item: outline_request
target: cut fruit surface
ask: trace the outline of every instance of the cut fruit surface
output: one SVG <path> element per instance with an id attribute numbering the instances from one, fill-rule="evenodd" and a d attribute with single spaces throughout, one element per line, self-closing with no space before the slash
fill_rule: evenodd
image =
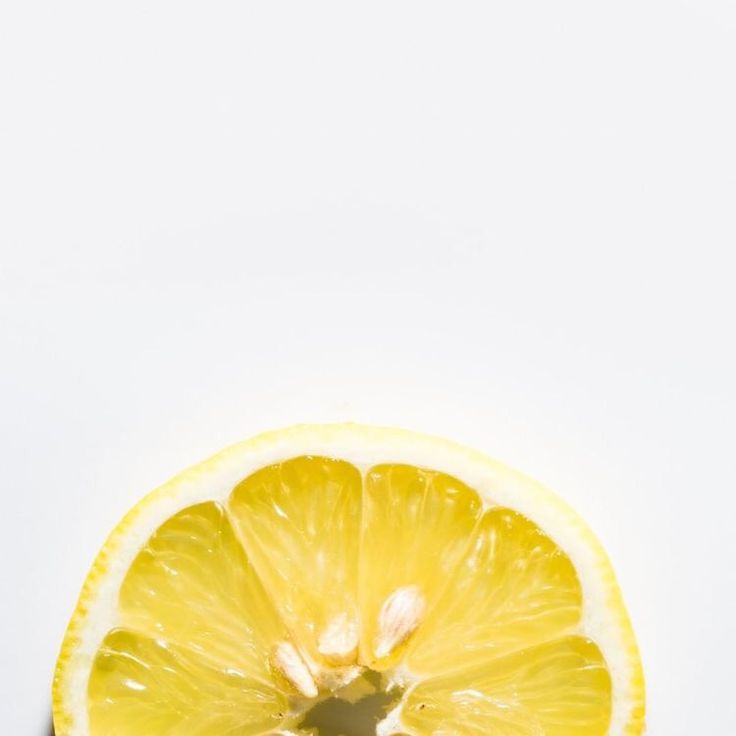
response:
<path id="1" fill-rule="evenodd" d="M 256 736 L 260 734 L 314 734 L 310 712 L 324 712 L 331 702 L 354 703 L 364 697 L 393 699 L 389 714 L 373 728 L 381 736 L 393 734 L 459 736 L 634 736 L 644 729 L 643 679 L 635 641 L 611 568 L 601 547 L 579 518 L 550 492 L 481 455 L 446 442 L 405 432 L 347 425 L 295 427 L 238 445 L 170 482 L 138 504 L 112 533 L 87 578 L 59 655 L 54 684 L 54 719 L 57 736 Z"/>

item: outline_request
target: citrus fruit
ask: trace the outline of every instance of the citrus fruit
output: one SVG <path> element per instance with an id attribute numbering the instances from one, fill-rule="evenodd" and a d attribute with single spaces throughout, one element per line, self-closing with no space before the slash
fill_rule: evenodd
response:
<path id="1" fill-rule="evenodd" d="M 319 734 L 309 715 L 327 702 L 356 703 L 378 691 L 384 693 L 385 714 L 371 729 L 380 736 L 409 735 L 587 736 L 641 734 L 644 727 L 643 679 L 636 643 L 610 564 L 586 525 L 560 500 L 530 480 L 478 454 L 445 441 L 402 431 L 347 425 L 298 426 L 246 441 L 181 474 L 137 504 L 111 533 L 87 577 L 61 649 L 54 680 L 53 703 L 56 736 L 255 736 L 259 734 Z"/>

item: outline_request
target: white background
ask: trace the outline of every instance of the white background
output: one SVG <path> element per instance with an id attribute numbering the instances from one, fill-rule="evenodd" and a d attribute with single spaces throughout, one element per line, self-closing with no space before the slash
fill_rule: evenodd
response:
<path id="1" fill-rule="evenodd" d="M 2 633 L 0 721 L 4 735 L 47 736 L 53 662 L 85 571 L 110 528 L 141 495 L 179 470 L 238 439 L 292 422 L 348 419 L 427 430 L 479 447 L 554 487 L 592 523 L 613 557 L 641 643 L 649 688 L 650 733 L 665 736 L 727 736 L 734 733 L 734 426 L 734 247 L 736 243 L 736 14 L 732 3 L 705 0 L 510 2 L 41 2 L 8 1 L 0 9 L 0 414 Z"/>

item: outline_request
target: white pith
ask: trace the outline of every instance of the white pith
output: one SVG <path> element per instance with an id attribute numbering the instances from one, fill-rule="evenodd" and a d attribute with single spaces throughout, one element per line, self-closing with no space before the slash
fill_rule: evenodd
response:
<path id="1" fill-rule="evenodd" d="M 60 736 L 91 736 L 87 718 L 87 682 L 93 659 L 105 635 L 119 624 L 116 599 L 124 577 L 140 549 L 163 522 L 183 508 L 206 500 L 224 503 L 235 486 L 247 476 L 265 466 L 303 455 L 321 455 L 349 461 L 364 473 L 370 468 L 383 463 L 404 463 L 436 470 L 455 477 L 476 491 L 487 508 L 498 505 L 511 507 L 536 523 L 561 547 L 576 568 L 583 592 L 584 610 L 578 633 L 598 643 L 612 676 L 613 706 L 609 736 L 623 736 L 633 708 L 638 705 L 638 693 L 631 691 L 636 663 L 631 651 L 632 643 L 618 604 L 617 588 L 604 554 L 582 521 L 567 506 L 547 490 L 515 472 L 477 453 L 446 441 L 402 431 L 351 425 L 306 426 L 271 433 L 237 445 L 174 479 L 139 503 L 103 548 L 105 571 L 99 579 L 85 586 L 82 596 L 86 611 L 73 619 L 70 629 L 78 639 L 60 675 L 58 697 L 72 717 L 72 726 Z M 396 732 L 410 732 L 401 725 L 400 705 L 380 726 L 379 733 L 384 736 Z M 399 667 L 389 678 L 405 687 L 416 681 L 411 672 Z"/>

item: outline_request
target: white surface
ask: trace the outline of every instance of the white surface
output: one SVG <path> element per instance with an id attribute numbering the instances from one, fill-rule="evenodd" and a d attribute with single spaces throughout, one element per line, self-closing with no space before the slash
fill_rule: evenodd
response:
<path id="1" fill-rule="evenodd" d="M 242 436 L 297 421 L 345 419 L 409 426 L 475 445 L 539 478 L 565 496 L 596 528 L 617 567 L 642 647 L 649 686 L 650 734 L 724 736 L 733 732 L 734 582 L 734 293 L 732 251 L 736 242 L 736 111 L 734 97 L 736 15 L 730 2 L 563 2 L 285 3 L 5 3 L 0 10 L 0 440 L 2 492 L 0 723 L 4 734 L 46 736 L 54 657 L 86 569 L 111 526 L 138 497 L 182 468 Z"/>

